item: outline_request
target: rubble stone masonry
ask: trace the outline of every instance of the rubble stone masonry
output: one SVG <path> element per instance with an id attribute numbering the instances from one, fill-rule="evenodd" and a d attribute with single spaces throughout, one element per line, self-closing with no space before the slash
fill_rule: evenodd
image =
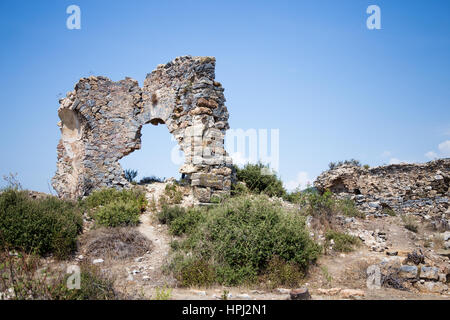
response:
<path id="1" fill-rule="evenodd" d="M 56 174 L 52 180 L 52 184 L 60 197 L 76 199 L 87 195 L 96 189 L 108 187 L 122 188 L 130 186 L 119 163 L 120 159 L 141 147 L 141 130 L 144 124 L 160 125 L 165 123 L 170 133 L 174 136 L 185 155 L 185 162 L 180 169 L 193 188 L 194 194 L 200 202 L 209 202 L 211 196 L 215 194 L 229 193 L 231 186 L 232 162 L 224 148 L 224 132 L 229 129 L 228 118 L 229 114 L 225 105 L 224 90 L 219 82 L 215 81 L 215 57 L 179 57 L 164 65 L 160 65 L 146 77 L 143 88 L 140 88 L 137 81 L 130 78 L 116 82 L 101 76 L 80 79 L 73 91 L 68 93 L 66 98 L 61 99 L 58 114 L 61 120 L 58 124 L 61 130 L 61 138 L 57 147 L 58 160 Z"/>

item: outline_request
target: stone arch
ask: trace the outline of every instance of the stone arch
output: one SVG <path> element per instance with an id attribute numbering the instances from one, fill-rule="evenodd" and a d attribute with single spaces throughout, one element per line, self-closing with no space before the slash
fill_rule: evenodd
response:
<path id="1" fill-rule="evenodd" d="M 224 135 L 228 127 L 228 114 L 221 84 L 215 81 L 215 59 L 211 57 L 186 57 L 179 57 L 164 65 L 159 65 L 157 69 L 147 75 L 142 88 L 131 78 L 115 82 L 105 77 L 92 77 L 80 79 L 74 90 L 61 100 L 58 112 L 61 120 L 61 138 L 58 148 L 57 172 L 52 182 L 55 189 L 61 197 L 75 198 L 85 196 L 95 189 L 106 187 L 129 187 L 119 163 L 121 158 L 141 147 L 141 129 L 144 124 L 165 125 L 178 142 L 185 155 L 185 162 L 179 170 L 193 186 L 195 196 L 202 202 L 208 202 L 213 194 L 229 193 L 231 185 L 232 162 L 224 148 Z M 74 144 L 77 148 L 73 153 Z"/>

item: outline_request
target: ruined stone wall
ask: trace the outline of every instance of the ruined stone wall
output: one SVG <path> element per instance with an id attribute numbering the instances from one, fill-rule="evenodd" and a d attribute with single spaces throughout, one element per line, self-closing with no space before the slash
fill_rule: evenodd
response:
<path id="1" fill-rule="evenodd" d="M 118 161 L 141 146 L 141 127 L 149 123 L 154 125 L 165 124 L 178 142 L 185 155 L 185 162 L 180 170 L 193 187 L 194 194 L 201 202 L 208 202 L 213 194 L 229 193 L 231 186 L 232 163 L 224 148 L 224 135 L 228 127 L 228 112 L 225 106 L 224 90 L 219 82 L 215 82 L 215 59 L 211 57 L 186 57 L 179 57 L 164 65 L 160 65 L 146 77 L 143 88 L 139 87 L 137 81 L 127 78 L 118 82 L 114 82 L 104 77 L 91 77 L 81 79 L 72 91 L 60 103 L 58 114 L 60 118 L 61 138 L 57 148 L 58 152 L 57 172 L 51 183 L 60 197 L 75 198 L 84 196 L 96 189 L 107 187 L 129 187 L 129 183 L 125 180 L 123 170 Z"/>
<path id="2" fill-rule="evenodd" d="M 450 200 L 450 158 L 432 161 L 424 164 L 397 164 L 366 169 L 362 167 L 344 165 L 332 170 L 326 171 L 319 176 L 313 185 L 322 193 L 327 189 L 342 197 L 349 197 L 355 200 L 361 210 L 369 214 L 381 215 L 388 207 L 398 213 L 408 213 L 420 215 L 425 218 L 440 217 L 440 221 L 444 223 L 450 218 L 449 204 Z"/>

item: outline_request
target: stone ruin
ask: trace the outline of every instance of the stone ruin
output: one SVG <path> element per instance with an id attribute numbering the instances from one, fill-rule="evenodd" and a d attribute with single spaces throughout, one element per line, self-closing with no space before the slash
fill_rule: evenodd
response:
<path id="1" fill-rule="evenodd" d="M 179 57 L 164 65 L 160 65 L 146 77 L 143 88 L 139 87 L 138 82 L 128 77 L 123 80 L 115 82 L 103 76 L 83 78 L 76 84 L 74 91 L 68 93 L 66 98 L 61 99 L 58 111 L 61 136 L 57 149 L 58 158 L 56 174 L 52 180 L 52 185 L 60 197 L 76 199 L 90 194 L 93 190 L 108 187 L 127 188 L 131 185 L 125 178 L 123 170 L 119 163 L 120 159 L 141 147 L 141 128 L 147 124 L 157 125 L 165 124 L 178 143 L 185 156 L 185 162 L 180 169 L 186 180 L 193 188 L 194 196 L 201 202 L 209 202 L 211 196 L 230 192 L 231 186 L 232 162 L 224 148 L 224 134 L 229 127 L 228 120 L 229 115 L 225 104 L 224 90 L 219 82 L 215 81 L 215 57 Z"/>
<path id="2" fill-rule="evenodd" d="M 367 168 L 349 165 L 343 165 L 331 170 L 323 172 L 315 181 L 314 186 L 321 192 L 329 190 L 342 198 L 351 198 L 355 201 L 360 210 L 370 215 L 380 216 L 386 214 L 386 210 L 390 209 L 401 214 L 413 214 L 421 216 L 441 229 L 450 229 L 450 158 L 432 161 L 424 164 L 396 164 L 371 168 Z"/>

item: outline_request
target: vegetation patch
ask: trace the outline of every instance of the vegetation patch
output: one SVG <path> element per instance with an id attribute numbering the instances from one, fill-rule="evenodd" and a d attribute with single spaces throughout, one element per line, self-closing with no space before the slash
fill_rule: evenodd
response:
<path id="1" fill-rule="evenodd" d="M 419 227 L 417 223 L 413 217 L 409 215 L 403 215 L 402 218 L 402 220 L 406 229 L 415 233 L 417 233 Z"/>
<path id="2" fill-rule="evenodd" d="M 159 199 L 159 203 L 160 207 L 168 206 L 170 205 L 181 204 L 181 203 L 183 199 L 183 193 L 177 183 L 167 183 L 165 187 L 164 193 Z"/>
<path id="3" fill-rule="evenodd" d="M 96 266 L 85 264 L 80 265 L 80 288 L 69 289 L 67 285 L 70 275 L 66 274 L 64 270 L 48 270 L 42 265 L 38 256 L 22 253 L 12 254 L 5 250 L 0 253 L 0 294 L 2 299 L 17 300 L 112 300 L 121 298 L 113 287 L 113 280 L 103 273 Z"/>
<path id="4" fill-rule="evenodd" d="M 66 258 L 70 253 L 76 249 L 76 240 L 78 235 L 82 230 L 82 225 L 83 221 L 80 209 L 76 203 L 49 196 L 41 199 L 33 199 L 29 198 L 26 192 L 15 189 L 5 189 L 0 195 L 0 248 L 12 248 L 36 253 L 41 255 L 51 253 L 61 259 Z"/>
<path id="5" fill-rule="evenodd" d="M 154 182 L 163 183 L 165 180 L 165 178 L 162 178 L 154 176 L 148 176 L 150 177 L 145 177 L 140 180 L 139 183 L 140 185 L 147 184 L 156 183 Z"/>
<path id="6" fill-rule="evenodd" d="M 360 244 L 360 241 L 357 237 L 340 232 L 332 230 L 328 230 L 326 234 L 325 235 L 325 239 L 329 242 L 334 241 L 333 249 L 338 252 L 350 252 L 354 250 L 354 246 Z"/>
<path id="7" fill-rule="evenodd" d="M 143 192 L 135 189 L 125 190 L 127 189 L 117 190 L 112 188 L 95 191 L 80 203 L 88 211 L 90 216 L 95 220 L 97 226 L 114 227 L 133 226 L 139 224 L 139 214 L 145 211 L 147 205 L 147 201 Z"/>
<path id="8" fill-rule="evenodd" d="M 235 166 L 236 174 L 238 181 L 244 182 L 249 191 L 257 194 L 262 193 L 267 195 L 273 197 L 273 196 L 282 197 L 286 195 L 286 191 L 283 187 L 283 184 L 281 180 L 277 175 L 272 173 L 268 165 L 265 165 L 261 163 L 256 164 L 247 164 L 241 169 Z M 238 190 L 238 193 L 241 195 L 243 190 Z M 243 187 L 237 187 L 241 189 Z"/>
<path id="9" fill-rule="evenodd" d="M 311 240 L 305 226 L 305 219 L 299 215 L 287 211 L 279 204 L 272 202 L 265 196 L 250 196 L 227 199 L 219 206 L 215 206 L 208 209 L 187 213 L 190 217 L 186 219 L 181 213 L 168 224 L 174 224 L 178 220 L 189 222 L 179 224 L 187 227 L 177 229 L 178 234 L 184 229 L 185 237 L 174 246 L 176 255 L 169 267 L 184 286 L 216 283 L 228 285 L 237 285 L 245 283 L 253 283 L 261 276 L 268 273 L 267 269 L 270 264 L 274 270 L 274 262 L 270 263 L 274 256 L 288 264 L 286 273 L 294 273 L 292 267 L 305 274 L 310 263 L 316 260 L 322 248 Z"/>

